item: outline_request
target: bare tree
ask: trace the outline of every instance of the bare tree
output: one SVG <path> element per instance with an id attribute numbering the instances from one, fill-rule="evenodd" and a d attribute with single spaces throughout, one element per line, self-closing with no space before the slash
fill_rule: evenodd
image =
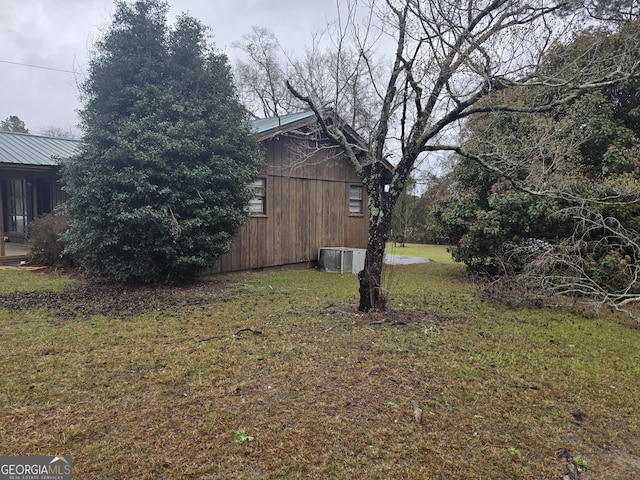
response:
<path id="1" fill-rule="evenodd" d="M 574 1 L 564 0 L 466 0 L 346 0 L 339 4 L 340 15 L 331 35 L 332 62 L 328 62 L 319 54 L 326 72 L 308 71 L 298 65 L 287 72 L 289 92 L 315 113 L 323 135 L 344 152 L 360 175 L 367 189 L 370 215 L 368 244 L 364 270 L 360 274 L 360 311 L 383 307 L 385 299 L 381 289 L 382 262 L 393 210 L 414 169 L 432 151 L 447 151 L 465 154 L 458 137 L 459 127 L 469 118 L 489 111 L 514 110 L 513 102 L 503 102 L 502 92 L 544 85 L 558 86 L 554 93 L 518 108 L 524 112 L 547 111 L 589 89 L 612 84 L 637 73 L 637 64 L 621 51 L 617 69 L 600 63 L 594 51 L 592 61 L 580 66 L 569 64 L 562 70 L 546 75 L 543 63 L 554 46 L 570 37 L 573 28 L 582 20 Z M 334 107 L 369 143 L 352 142 L 343 132 L 344 125 L 326 113 L 326 106 Z M 363 103 L 367 105 L 366 121 L 357 122 L 356 114 Z M 504 165 L 487 162 L 487 158 L 477 158 L 502 174 Z M 379 67 L 386 58 L 384 69 Z"/>
<path id="2" fill-rule="evenodd" d="M 619 219 L 594 211 L 587 206 L 576 206 L 561 210 L 557 215 L 570 218 L 576 223 L 573 235 L 558 242 L 549 242 L 531 239 L 525 242 L 504 244 L 500 256 L 504 269 L 504 274 L 496 278 L 485 287 L 485 291 L 495 291 L 504 300 L 506 292 L 513 292 L 519 302 L 545 302 L 557 295 L 573 297 L 574 302 L 599 308 L 605 305 L 627 313 L 638 321 L 637 312 L 627 307 L 640 302 L 640 291 L 637 284 L 640 279 L 640 234 L 635 230 L 625 227 Z M 512 272 L 513 264 L 523 265 L 522 271 Z"/>
<path id="3" fill-rule="evenodd" d="M 377 27 L 394 39 L 395 51 L 385 84 L 380 85 L 380 78 L 370 78 L 381 99 L 367 155 L 369 168 L 365 168 L 359 160 L 358 146 L 351 145 L 337 127 L 324 122 L 321 110 L 310 95 L 298 88 L 294 79 L 287 84 L 291 92 L 315 111 L 326 136 L 343 148 L 362 176 L 369 196 L 370 218 L 369 239 L 364 271 L 360 274 L 361 294 L 360 309 L 365 311 L 380 306 L 383 300 L 380 289 L 382 261 L 393 208 L 416 164 L 427 151 L 459 149 L 457 142 L 444 143 L 461 121 L 477 113 L 512 107 L 500 104 L 498 92 L 509 87 L 538 85 L 542 83 L 575 83 L 575 87 L 563 92 L 563 98 L 549 98 L 544 105 L 536 105 L 537 109 L 546 108 L 589 86 L 616 81 L 619 76 L 603 71 L 581 72 L 580 78 L 545 78 L 539 75 L 539 65 L 546 52 L 567 33 L 570 20 L 553 15 L 566 5 L 560 2 L 497 0 L 460 2 L 455 0 L 405 1 L 388 0 L 384 2 L 369 2 L 368 7 L 377 14 Z M 356 28 L 354 17 L 350 17 L 352 28 L 342 31 L 343 39 L 349 36 L 362 54 L 364 68 L 369 64 L 362 32 L 371 30 Z M 397 156 L 390 185 L 384 186 L 385 161 L 392 152 Z"/>
<path id="4" fill-rule="evenodd" d="M 594 300 L 599 303 L 622 308 L 631 303 L 637 304 L 640 298 L 637 286 L 640 278 L 640 235 L 635 231 L 624 226 L 617 218 L 604 216 L 585 207 L 574 207 L 562 213 L 575 217 L 576 227 L 572 237 L 548 250 L 545 255 L 528 264 L 525 274 L 539 278 L 549 286 L 543 291 L 560 293 Z M 605 252 L 615 267 L 605 271 L 601 268 L 594 268 L 592 256 L 586 252 L 595 252 Z M 608 276 L 605 286 L 602 278 L 603 274 Z"/>
<path id="5" fill-rule="evenodd" d="M 235 72 L 240 96 L 248 109 L 256 117 L 269 117 L 298 112 L 307 106 L 289 93 L 285 85 L 285 79 L 295 78 L 297 84 L 321 110 L 333 109 L 361 134 L 365 135 L 372 130 L 373 115 L 381 100 L 372 86 L 371 77 L 385 75 L 381 64 L 374 62 L 373 51 L 364 52 L 346 43 L 345 26 L 339 19 L 330 25 L 327 32 L 314 33 L 310 44 L 301 56 L 295 56 L 283 48 L 271 30 L 254 26 L 251 33 L 244 36 L 242 41 L 234 45 L 244 56 L 236 61 Z M 346 15 L 355 15 L 351 8 Z M 365 57 L 370 59 L 365 65 Z"/>
<path id="6" fill-rule="evenodd" d="M 244 36 L 242 42 L 238 42 L 234 46 L 246 55 L 246 60 L 237 60 L 235 68 L 235 74 L 240 96 L 249 110 L 256 116 L 271 117 L 291 113 L 296 109 L 296 104 L 286 90 L 285 81 L 287 75 L 285 71 L 287 63 L 285 54 L 273 32 L 265 28 L 253 26 L 251 33 Z"/>
<path id="7" fill-rule="evenodd" d="M 69 139 L 78 139 L 74 133 L 71 129 L 72 128 L 64 129 L 58 126 L 51 125 L 42 129 L 41 134 L 47 136 L 51 137 L 55 137 Z"/>

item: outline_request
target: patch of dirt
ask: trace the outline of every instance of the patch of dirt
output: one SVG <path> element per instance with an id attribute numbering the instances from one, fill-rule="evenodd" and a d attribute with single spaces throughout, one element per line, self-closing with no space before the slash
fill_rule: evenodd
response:
<path id="1" fill-rule="evenodd" d="M 196 282 L 187 285 L 173 286 L 169 285 L 157 286 L 122 285 L 91 282 L 87 280 L 81 280 L 75 285 L 60 292 L 48 291 L 16 292 L 0 295 L 0 307 L 12 310 L 24 310 L 38 308 L 54 311 L 56 316 L 61 317 L 104 315 L 119 318 L 155 309 L 164 310 L 180 306 L 196 304 L 204 298 L 218 293 L 226 289 L 227 283 L 220 281 Z"/>

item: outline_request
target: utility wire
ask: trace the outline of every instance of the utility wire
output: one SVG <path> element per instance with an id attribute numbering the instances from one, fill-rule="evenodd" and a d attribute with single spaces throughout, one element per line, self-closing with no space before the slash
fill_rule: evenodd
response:
<path id="1" fill-rule="evenodd" d="M 74 74 L 81 75 L 85 75 L 85 73 L 81 72 L 74 71 L 61 69 L 50 67 L 42 66 L 38 65 L 28 64 L 17 62 L 2 60 L 0 60 L 0 63 L 4 63 L 9 64 L 23 66 L 48 70 Z"/>

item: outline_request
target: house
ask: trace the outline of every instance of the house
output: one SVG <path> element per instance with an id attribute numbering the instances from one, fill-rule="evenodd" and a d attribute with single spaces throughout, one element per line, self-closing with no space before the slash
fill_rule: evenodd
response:
<path id="1" fill-rule="evenodd" d="M 63 202 L 66 197 L 61 188 L 59 173 L 59 160 L 70 157 L 79 150 L 80 141 L 4 131 L 0 131 L 0 240 L 6 238 L 11 242 L 22 243 L 26 242 L 28 223 L 41 215 L 53 212 L 54 207 Z M 0 242 L 0 255 L 4 255 L 4 242 Z"/>
<path id="2" fill-rule="evenodd" d="M 288 265 L 308 266 L 317 260 L 318 249 L 322 247 L 341 247 L 366 248 L 368 235 L 368 205 L 366 191 L 354 168 L 343 153 L 318 138 L 316 118 L 312 111 L 298 113 L 253 121 L 253 130 L 264 149 L 265 164 L 262 172 L 253 185 L 256 195 L 250 204 L 250 218 L 233 242 L 231 252 L 221 257 L 213 271 L 224 272 Z M 355 132 L 346 129 L 346 134 L 355 136 Z"/>
<path id="3" fill-rule="evenodd" d="M 265 160 L 263 169 L 252 185 L 255 195 L 248 207 L 250 218 L 234 240 L 230 252 L 219 259 L 212 272 L 225 272 L 294 265 L 307 266 L 316 261 L 319 247 L 341 247 L 366 248 L 368 232 L 368 216 L 366 191 L 353 166 L 339 150 L 318 138 L 315 115 L 309 111 L 284 116 L 254 120 L 253 130 L 264 150 Z M 49 213 L 66 198 L 59 181 L 59 160 L 73 155 L 79 150 L 79 141 L 0 131 L 0 187 L 4 233 L 12 242 L 25 242 L 28 223 L 42 214 Z M 345 133 L 357 138 L 354 132 L 345 127 Z"/>

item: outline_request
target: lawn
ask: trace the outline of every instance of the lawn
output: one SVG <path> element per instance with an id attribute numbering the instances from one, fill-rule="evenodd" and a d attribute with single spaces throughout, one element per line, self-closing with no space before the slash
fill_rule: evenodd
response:
<path id="1" fill-rule="evenodd" d="M 356 312 L 357 277 L 312 271 L 284 271 L 228 275 L 182 287 L 110 287 L 35 271 L 0 270 L 0 285 L 11 281 L 15 292 L 0 292 L 0 341 L 2 380 L 0 395 L 0 451 L 4 455 L 72 455 L 75 478 L 82 479 L 452 479 L 561 479 L 567 472 L 567 461 L 581 470 L 580 479 L 636 479 L 640 470 L 640 330 L 625 318 L 610 313 L 507 306 L 481 301 L 460 264 L 438 262 L 386 269 L 384 282 L 391 298 L 389 311 L 363 315 Z"/>
<path id="2" fill-rule="evenodd" d="M 451 247 L 443 245 L 428 245 L 407 243 L 403 246 L 397 243 L 389 242 L 386 246 L 386 252 L 392 254 L 419 257 L 426 257 L 435 262 L 444 263 L 453 263 L 451 253 L 447 250 Z"/>

